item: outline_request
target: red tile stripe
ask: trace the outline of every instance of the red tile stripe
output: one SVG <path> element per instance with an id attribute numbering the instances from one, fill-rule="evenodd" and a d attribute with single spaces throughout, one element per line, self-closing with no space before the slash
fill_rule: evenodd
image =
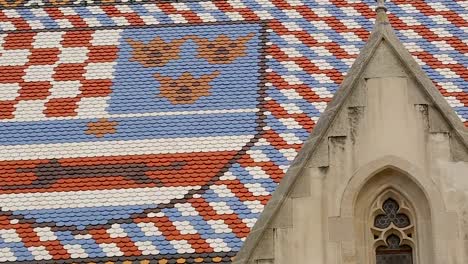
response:
<path id="1" fill-rule="evenodd" d="M 250 231 L 246 224 L 242 222 L 242 221 L 237 214 L 218 214 L 212 206 L 202 197 L 196 197 L 198 198 L 192 197 L 188 201 L 196 210 L 199 214 L 205 221 L 214 220 L 223 220 L 224 222 L 233 232 L 238 238 L 246 237 Z M 207 251 L 210 252 L 211 249 L 211 248 Z"/>
<path id="2" fill-rule="evenodd" d="M 94 166 L 128 166 L 143 164 L 148 167 L 155 167 L 156 169 L 141 172 L 141 176 L 133 174 L 126 178 L 124 172 L 116 170 L 112 175 L 88 177 L 71 177 L 50 182 L 50 186 L 37 187 L 34 182 L 40 180 L 35 172 L 41 165 L 45 169 L 52 166 L 50 160 L 1 161 L 0 162 L 0 193 L 50 192 L 55 191 L 71 191 L 100 190 L 118 188 L 156 187 L 161 184 L 166 187 L 187 186 L 201 186 L 207 184 L 236 153 L 232 152 L 219 152 L 197 153 L 151 155 L 119 156 L 61 159 L 57 161 L 63 170 L 70 171 L 79 167 L 83 168 L 87 166 L 90 170 Z M 183 162 L 179 169 L 170 169 L 171 163 Z M 155 181 L 143 183 L 137 180 L 147 178 Z M 168 167 L 163 170 L 158 170 L 157 167 Z M 22 188 L 11 188 L 17 186 Z M 84 173 L 82 168 L 80 173 Z"/>

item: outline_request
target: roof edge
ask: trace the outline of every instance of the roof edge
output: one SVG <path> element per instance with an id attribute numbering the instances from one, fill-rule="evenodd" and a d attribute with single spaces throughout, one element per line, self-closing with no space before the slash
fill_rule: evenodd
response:
<path id="1" fill-rule="evenodd" d="M 395 54 L 413 77 L 421 86 L 458 137 L 468 151 L 468 131 L 453 109 L 443 97 L 430 79 L 400 41 L 393 30 L 386 13 L 387 9 L 384 5 L 384 0 L 377 0 L 378 4 L 376 11 L 377 15 L 375 25 L 367 43 L 361 51 L 358 57 L 348 72 L 347 76 L 321 116 L 318 122 L 301 149 L 270 199 L 233 262 L 233 264 L 244 264 L 249 261 L 256 247 L 260 241 L 264 233 L 276 215 L 298 177 L 303 173 L 308 161 L 317 149 L 318 146 L 325 136 L 343 105 L 346 99 L 352 91 L 352 89 L 363 73 L 368 63 L 382 41 L 387 41 Z"/>
<path id="2" fill-rule="evenodd" d="M 355 84 L 364 71 L 367 64 L 373 56 L 379 45 L 384 39 L 381 26 L 376 25 L 366 44 L 348 72 L 346 77 L 333 97 L 332 101 L 328 104 L 325 110 L 321 115 L 316 125 L 296 157 L 293 161 L 290 166 L 278 187 L 273 194 L 248 236 L 241 249 L 234 259 L 233 264 L 245 264 L 252 256 L 254 250 L 260 241 L 265 231 L 273 220 L 287 196 L 288 193 L 294 184 L 297 178 L 301 175 L 305 168 L 309 159 L 317 149 L 319 144 L 325 136 L 342 107 L 344 102 L 351 92 Z"/>
<path id="3" fill-rule="evenodd" d="M 421 87 L 437 109 L 441 114 L 447 123 L 452 128 L 455 135 L 461 140 L 467 151 L 468 151 L 468 130 L 463 123 L 460 118 L 439 91 L 431 80 L 405 47 L 398 38 L 390 24 L 380 26 L 379 31 L 382 32 L 383 39 L 389 43 L 389 46 L 401 62 L 408 72 Z"/>

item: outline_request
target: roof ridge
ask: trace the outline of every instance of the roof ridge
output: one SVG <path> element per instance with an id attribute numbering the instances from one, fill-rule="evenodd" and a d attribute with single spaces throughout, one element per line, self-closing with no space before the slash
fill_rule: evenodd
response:
<path id="1" fill-rule="evenodd" d="M 389 22 L 387 14 L 387 8 L 385 5 L 385 0 L 375 0 L 378 4 L 376 8 L 375 7 L 375 11 L 377 15 L 376 22 L 375 26 L 380 26 L 378 25 L 385 24 L 383 25 L 389 24 Z"/>

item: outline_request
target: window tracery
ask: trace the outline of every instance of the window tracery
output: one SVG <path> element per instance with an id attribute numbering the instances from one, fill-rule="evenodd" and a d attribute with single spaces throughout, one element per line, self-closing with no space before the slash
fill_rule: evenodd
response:
<path id="1" fill-rule="evenodd" d="M 396 198 L 397 194 L 391 197 L 388 195 L 380 197 L 374 204 L 373 213 L 373 225 L 371 229 L 374 237 L 374 247 L 376 255 L 376 264 L 413 264 L 413 249 L 415 245 L 414 241 L 414 226 L 411 217 L 411 211 L 404 200 L 400 197 Z"/>

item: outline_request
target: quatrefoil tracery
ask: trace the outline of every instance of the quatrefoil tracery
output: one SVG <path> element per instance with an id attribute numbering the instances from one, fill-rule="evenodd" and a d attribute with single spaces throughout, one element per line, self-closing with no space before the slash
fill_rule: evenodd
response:
<path id="1" fill-rule="evenodd" d="M 389 227 L 391 223 L 392 223 L 399 228 L 403 228 L 408 227 L 411 223 L 409 218 L 406 214 L 398 213 L 400 208 L 398 204 L 395 200 L 391 199 L 387 199 L 383 204 L 382 208 L 385 214 L 381 214 L 375 217 L 374 226 L 381 229 L 385 229 Z"/>
<path id="2" fill-rule="evenodd" d="M 403 198 L 399 198 L 400 196 L 392 192 L 393 196 L 397 196 L 394 198 L 390 198 L 388 193 L 380 196 L 374 204 L 373 212 L 373 225 L 371 229 L 373 236 L 373 243 L 375 249 L 382 247 L 389 249 L 396 247 L 401 247 L 405 246 L 414 247 L 414 228 L 410 214 L 406 213 L 412 211 L 406 206 L 407 204 Z"/>

